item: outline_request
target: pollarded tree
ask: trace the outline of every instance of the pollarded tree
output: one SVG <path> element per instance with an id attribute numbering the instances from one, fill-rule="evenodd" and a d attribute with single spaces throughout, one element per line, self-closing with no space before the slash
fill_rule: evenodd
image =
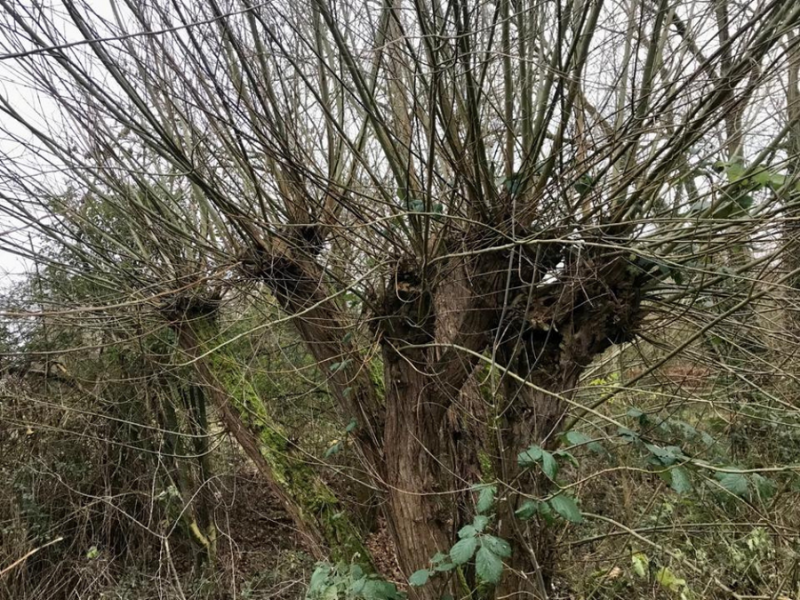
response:
<path id="1" fill-rule="evenodd" d="M 709 312 L 698 300 L 728 277 L 751 279 L 781 251 L 769 233 L 796 182 L 785 174 L 784 110 L 769 99 L 782 83 L 787 50 L 798 42 L 786 34 L 800 22 L 800 5 L 774 0 L 738 5 L 638 0 L 615 6 L 601 0 L 352 2 L 348 0 L 110 3 L 106 11 L 75 0 L 63 0 L 61 11 L 2 1 L 8 65 L 47 98 L 45 108 L 60 118 L 45 125 L 13 99 L 0 99 L 10 133 L 38 157 L 34 164 L 6 160 L 8 214 L 31 223 L 42 215 L 27 204 L 66 180 L 82 189 L 97 190 L 124 172 L 137 189 L 136 195 L 99 195 L 125 212 L 139 209 L 166 245 L 194 242 L 198 214 L 204 230 L 198 283 L 212 270 L 234 287 L 254 282 L 269 290 L 306 344 L 339 404 L 344 422 L 354 421 L 357 449 L 373 484 L 381 490 L 401 566 L 408 576 L 453 545 L 464 521 L 453 500 L 476 480 L 463 480 L 465 473 L 479 473 L 496 486 L 483 488 L 477 509 L 496 508 L 495 533 L 512 544 L 467 536 L 452 558 L 464 563 L 476 554 L 478 578 L 497 583 L 504 559 L 509 566 L 497 593 L 524 591 L 545 598 L 554 566 L 554 547 L 545 518 L 530 519 L 531 498 L 546 499 L 566 519 L 580 519 L 572 497 L 552 485 L 549 458 L 566 426 L 593 407 L 568 417 L 574 391 L 585 368 L 607 348 L 662 327 L 660 316 L 699 310 L 707 319 L 697 336 L 736 314 L 763 291 L 734 292 L 723 310 Z M 486 363 L 499 378 L 480 400 L 482 411 L 466 410 L 464 387 Z M 709 268 L 743 239 L 762 249 L 724 275 Z M 477 463 L 466 470 L 457 449 L 465 438 L 487 446 L 466 456 Z M 363 344 L 380 351 L 382 382 L 371 374 Z M 59 176 L 32 180 L 48 162 L 58 166 Z M 420 598 L 438 598 L 442 590 L 433 585 L 416 588 Z"/>

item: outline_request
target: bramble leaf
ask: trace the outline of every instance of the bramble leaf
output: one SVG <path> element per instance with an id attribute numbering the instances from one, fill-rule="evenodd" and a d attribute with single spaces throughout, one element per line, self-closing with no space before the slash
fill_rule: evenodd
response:
<path id="1" fill-rule="evenodd" d="M 562 517 L 567 520 L 574 523 L 583 523 L 583 517 L 574 498 L 565 494 L 560 494 L 549 500 L 549 504 L 552 509 Z"/>
<path id="2" fill-rule="evenodd" d="M 463 564 L 469 561 L 475 553 L 478 545 L 478 539 L 475 537 L 466 537 L 455 544 L 450 550 L 450 556 L 453 562 L 457 565 Z"/>
<path id="3" fill-rule="evenodd" d="M 476 558 L 476 572 L 479 578 L 486 582 L 495 584 L 499 582 L 503 569 L 503 564 L 501 558 L 484 546 L 479 549 Z"/>

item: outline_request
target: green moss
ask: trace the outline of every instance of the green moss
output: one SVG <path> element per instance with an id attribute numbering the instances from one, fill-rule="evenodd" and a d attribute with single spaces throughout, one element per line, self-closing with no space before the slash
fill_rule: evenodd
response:
<path id="1" fill-rule="evenodd" d="M 385 398 L 384 366 L 383 362 L 380 358 L 374 358 L 368 362 L 370 378 L 375 387 L 376 392 L 381 402 L 383 402 Z"/>
<path id="2" fill-rule="evenodd" d="M 205 358 L 215 379 L 228 393 L 231 403 L 243 422 L 261 443 L 261 454 L 269 465 L 276 481 L 294 502 L 302 518 L 315 526 L 323 536 L 334 560 L 371 562 L 369 554 L 357 529 L 346 515 L 336 496 L 288 440 L 282 427 L 272 418 L 267 407 L 236 359 L 228 354 L 228 348 L 224 347 Z M 213 340 L 213 327 L 195 327 L 195 334 L 202 340 Z"/>

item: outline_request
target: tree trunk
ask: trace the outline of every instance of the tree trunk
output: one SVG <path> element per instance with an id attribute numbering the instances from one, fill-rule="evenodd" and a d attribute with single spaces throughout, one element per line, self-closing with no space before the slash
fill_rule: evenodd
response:
<path id="1" fill-rule="evenodd" d="M 386 481 L 388 489 L 388 519 L 396 545 L 398 560 L 406 578 L 417 570 L 427 567 L 432 557 L 438 552 L 447 553 L 452 544 L 452 523 L 448 523 L 448 509 L 441 493 L 449 491 L 451 479 L 438 461 L 440 454 L 440 432 L 432 421 L 424 418 L 431 383 L 422 370 L 424 356 L 422 352 L 396 353 L 390 349 L 385 349 L 384 354 L 387 413 L 385 433 Z M 412 591 L 417 598 L 440 598 L 445 585 L 436 580 Z"/>
<path id="2" fill-rule="evenodd" d="M 200 380 L 219 412 L 225 426 L 269 483 L 271 489 L 280 500 L 298 529 L 308 541 L 308 546 L 316 559 L 323 559 L 329 554 L 336 560 L 352 561 L 369 564 L 370 556 L 361 539 L 361 534 L 344 513 L 341 505 L 334 494 L 288 440 L 279 424 L 272 419 L 266 407 L 249 384 L 245 375 L 239 369 L 235 359 L 225 356 L 223 352 L 206 355 L 207 341 L 214 328 L 209 322 L 195 319 L 183 321 L 179 329 L 179 346 L 192 359 Z"/>

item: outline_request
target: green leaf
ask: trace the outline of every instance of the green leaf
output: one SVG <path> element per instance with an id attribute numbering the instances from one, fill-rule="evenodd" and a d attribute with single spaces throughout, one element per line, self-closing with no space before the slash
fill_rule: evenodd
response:
<path id="1" fill-rule="evenodd" d="M 590 437 L 580 432 L 572 430 L 566 433 L 564 436 L 565 441 L 570 445 L 574 446 L 587 444 L 591 441 Z"/>
<path id="2" fill-rule="evenodd" d="M 754 198 L 748 194 L 744 194 L 737 197 L 735 201 L 739 208 L 746 210 L 750 208 L 754 203 Z"/>
<path id="3" fill-rule="evenodd" d="M 353 332 L 350 332 L 346 333 L 342 340 L 343 343 L 348 343 L 352 340 L 353 336 Z"/>
<path id="4" fill-rule="evenodd" d="M 320 593 L 328 578 L 330 571 L 330 566 L 326 564 L 319 564 L 312 574 L 310 579 L 308 591 L 309 595 Z"/>
<path id="5" fill-rule="evenodd" d="M 534 465 L 541 459 L 543 450 L 537 445 L 532 445 L 518 455 L 518 463 L 521 468 L 528 468 Z"/>
<path id="6" fill-rule="evenodd" d="M 627 428 L 623 427 L 618 427 L 618 435 L 625 441 L 629 443 L 635 442 L 639 440 L 639 435 L 635 432 Z"/>
<path id="7" fill-rule="evenodd" d="M 519 519 L 524 520 L 528 520 L 532 518 L 537 512 L 537 505 L 534 501 L 530 500 L 525 500 L 515 512 L 515 514 Z"/>
<path id="8" fill-rule="evenodd" d="M 689 479 L 688 472 L 682 467 L 673 467 L 670 472 L 671 476 L 671 487 L 676 493 L 681 494 L 688 493 L 692 488 L 691 480 Z"/>
<path id="9" fill-rule="evenodd" d="M 408 581 L 410 586 L 419 587 L 424 585 L 428 582 L 430 575 L 430 571 L 426 569 L 420 569 L 412 574 Z"/>
<path id="10" fill-rule="evenodd" d="M 339 591 L 338 587 L 334 584 L 327 587 L 324 591 L 321 596 L 322 600 L 338 600 L 339 595 Z"/>
<path id="11" fill-rule="evenodd" d="M 474 525 L 467 525 L 463 527 L 458 531 L 458 535 L 461 539 L 474 537 L 479 533 Z"/>
<path id="12" fill-rule="evenodd" d="M 448 561 L 439 564 L 434 567 L 435 571 L 440 572 L 448 572 L 456 568 L 456 565 L 452 562 L 448 560 Z"/>
<path id="13" fill-rule="evenodd" d="M 683 458 L 685 458 L 685 456 L 680 448 L 676 446 L 661 447 L 654 444 L 650 444 L 646 443 L 645 446 L 660 463 L 666 466 L 671 466 Z"/>
<path id="14" fill-rule="evenodd" d="M 549 501 L 551 508 L 562 517 L 567 520 L 574 523 L 582 523 L 583 519 L 582 515 L 574 498 L 565 494 L 560 494 L 552 498 Z"/>
<path id="15" fill-rule="evenodd" d="M 565 436 L 567 443 L 573 446 L 578 446 L 585 445 L 590 450 L 597 453 L 603 453 L 604 449 L 601 444 L 583 433 L 576 431 L 569 431 Z"/>
<path id="16" fill-rule="evenodd" d="M 350 586 L 350 592 L 352 596 L 362 596 L 364 588 L 369 580 L 367 578 L 361 577 L 352 582 Z"/>
<path id="17" fill-rule="evenodd" d="M 343 446 L 341 441 L 338 441 L 332 445 L 328 448 L 324 454 L 324 459 L 334 455 L 338 453 L 342 450 Z"/>
<path id="18" fill-rule="evenodd" d="M 550 505 L 547 502 L 537 501 L 537 510 L 546 523 L 551 524 L 555 521 Z"/>
<path id="19" fill-rule="evenodd" d="M 509 544 L 506 540 L 490 535 L 485 535 L 480 538 L 481 546 L 487 548 L 496 555 L 502 558 L 508 558 L 511 554 L 511 548 Z"/>
<path id="20" fill-rule="evenodd" d="M 728 163 L 725 168 L 728 176 L 729 181 L 735 181 L 741 179 L 741 178 L 745 171 L 744 165 L 738 162 Z"/>
<path id="21" fill-rule="evenodd" d="M 392 600 L 398 598 L 399 596 L 397 589 L 394 585 L 388 582 L 377 579 L 371 579 L 366 582 L 362 593 L 365 600 Z"/>
<path id="22" fill-rule="evenodd" d="M 784 186 L 786 181 L 786 176 L 779 174 L 772 174 L 770 180 L 770 185 L 774 188 L 779 188 Z"/>
<path id="23" fill-rule="evenodd" d="M 573 454 L 566 450 L 560 449 L 553 453 L 556 458 L 566 460 L 572 464 L 576 467 L 579 467 L 579 462 Z"/>
<path id="24" fill-rule="evenodd" d="M 649 559 L 643 552 L 638 552 L 633 554 L 631 558 L 632 562 L 632 567 L 635 574 L 641 578 L 647 577 L 649 566 Z"/>
<path id="25" fill-rule="evenodd" d="M 762 500 L 766 500 L 772 497 L 776 491 L 776 486 L 775 482 L 758 474 L 753 474 L 751 477 L 756 493 Z"/>
<path id="26" fill-rule="evenodd" d="M 410 209 L 415 212 L 424 212 L 425 208 L 425 205 L 423 201 L 418 199 L 413 199 L 409 204 Z"/>
<path id="27" fill-rule="evenodd" d="M 555 480 L 558 470 L 558 466 L 556 461 L 552 454 L 546 451 L 542 451 L 542 470 L 551 480 Z"/>
<path id="28" fill-rule="evenodd" d="M 742 497 L 746 497 L 749 492 L 749 483 L 747 479 L 743 474 L 735 473 L 717 473 L 715 476 L 721 486 L 733 494 Z"/>
<path id="29" fill-rule="evenodd" d="M 642 410 L 635 407 L 632 407 L 627 410 L 626 415 L 636 419 L 641 419 L 645 414 Z"/>
<path id="30" fill-rule="evenodd" d="M 761 187 L 765 186 L 769 184 L 772 176 L 768 170 L 762 170 L 751 177 L 750 180 L 756 185 Z"/>
<path id="31" fill-rule="evenodd" d="M 595 181 L 589 174 L 585 174 L 579 178 L 579 179 L 574 185 L 575 189 L 581 196 L 589 192 L 595 186 Z"/>
<path id="32" fill-rule="evenodd" d="M 350 433 L 354 431 L 357 427 L 357 423 L 356 419 L 351 419 L 351 420 L 348 424 L 345 429 L 346 433 Z"/>
<path id="33" fill-rule="evenodd" d="M 483 581 L 494 584 L 498 583 L 501 577 L 503 569 L 503 564 L 501 558 L 489 550 L 487 547 L 483 546 L 478 551 L 476 558 L 476 572 L 478 577 Z"/>
<path id="34" fill-rule="evenodd" d="M 469 561 L 476 551 L 478 544 L 478 539 L 475 537 L 466 537 L 455 544 L 450 550 L 450 556 L 453 562 L 457 565 L 463 564 Z"/>
<path id="35" fill-rule="evenodd" d="M 675 592 L 680 591 L 680 588 L 686 586 L 686 580 L 677 577 L 667 566 L 660 568 L 657 572 L 655 578 L 658 583 L 664 588 Z"/>
<path id="36" fill-rule="evenodd" d="M 476 512 L 480 514 L 486 512 L 491 508 L 495 498 L 496 490 L 495 486 L 486 486 L 481 489 L 476 506 Z"/>
<path id="37" fill-rule="evenodd" d="M 473 526 L 477 532 L 482 532 L 489 523 L 489 518 L 484 515 L 476 515 L 473 520 Z"/>
<path id="38" fill-rule="evenodd" d="M 521 189 L 522 183 L 522 178 L 520 174 L 516 173 L 508 177 L 503 180 L 503 184 L 506 189 L 511 195 L 515 195 L 519 193 Z"/>
<path id="39" fill-rule="evenodd" d="M 352 361 L 352 359 L 347 359 L 340 362 L 331 363 L 329 366 L 329 370 L 332 372 L 338 372 L 346 368 Z"/>

